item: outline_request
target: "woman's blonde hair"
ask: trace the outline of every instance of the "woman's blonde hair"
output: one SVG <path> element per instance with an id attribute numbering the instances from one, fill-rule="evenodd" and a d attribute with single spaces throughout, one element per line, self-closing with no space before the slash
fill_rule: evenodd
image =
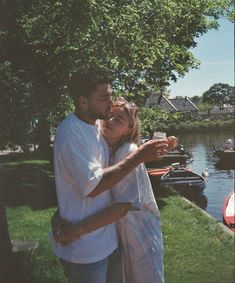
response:
<path id="1" fill-rule="evenodd" d="M 123 98 L 122 100 L 118 100 L 114 101 L 113 106 L 113 107 L 117 107 L 120 109 L 122 109 L 123 108 L 128 117 L 129 122 L 129 126 L 131 130 L 129 135 L 124 136 L 118 143 L 115 148 L 115 150 L 126 142 L 132 142 L 138 145 L 140 145 L 140 140 L 141 128 L 140 121 L 138 115 L 138 108 L 134 103 L 126 101 L 123 101 Z"/>

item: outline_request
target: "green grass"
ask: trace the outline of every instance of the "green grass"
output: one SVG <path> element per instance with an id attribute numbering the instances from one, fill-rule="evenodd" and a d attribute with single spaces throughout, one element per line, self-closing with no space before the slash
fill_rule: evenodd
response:
<path id="1" fill-rule="evenodd" d="M 61 283 L 65 281 L 63 273 L 60 265 L 58 261 L 52 252 L 51 246 L 49 241 L 48 234 L 50 230 L 50 219 L 54 212 L 56 208 L 45 209 L 47 210 L 34 211 L 27 207 L 20 207 L 16 208 L 7 208 L 7 214 L 9 229 L 10 234 L 12 239 L 27 241 L 39 241 L 39 249 L 32 255 L 28 254 L 23 267 L 25 270 L 24 274 L 27 274 L 27 280 L 25 277 L 23 283 Z"/>
<path id="2" fill-rule="evenodd" d="M 39 241 L 39 248 L 34 254 L 26 253 L 17 255 L 15 276 L 16 280 L 13 282 L 36 283 L 60 283 L 65 282 L 62 270 L 58 261 L 52 252 L 48 236 L 50 229 L 50 219 L 56 207 L 55 188 L 52 179 L 53 174 L 50 163 L 44 160 L 26 160 L 12 163 L 8 160 L 4 165 L 2 173 L 4 189 L 6 194 L 7 214 L 10 235 L 12 239 L 28 241 Z M 180 196 L 176 195 L 165 188 L 161 188 L 160 192 L 156 192 L 159 196 L 157 200 L 161 212 L 165 250 L 164 262 L 166 283 L 230 283 L 234 282 L 234 243 L 232 237 L 223 232 L 216 224 L 216 221 L 209 219 L 202 213 L 183 200 Z"/>
<path id="3" fill-rule="evenodd" d="M 1 183 L 3 183 L 3 190 L 4 192 L 6 205 L 11 207 L 26 206 L 30 207 L 34 210 L 43 209 L 49 208 L 56 205 L 56 196 L 53 171 L 51 163 L 47 160 L 33 159 L 24 160 L 20 160 L 8 161 L 1 163 L 2 167 L 2 172 Z"/>
<path id="4" fill-rule="evenodd" d="M 231 236 L 226 234 L 216 225 L 216 221 L 208 218 L 202 213 L 183 200 L 180 196 L 172 196 L 164 199 L 165 204 L 161 209 L 161 214 L 163 225 L 163 231 L 165 247 L 165 271 L 166 283 L 215 283 L 230 283 L 234 282 L 234 242 Z"/>

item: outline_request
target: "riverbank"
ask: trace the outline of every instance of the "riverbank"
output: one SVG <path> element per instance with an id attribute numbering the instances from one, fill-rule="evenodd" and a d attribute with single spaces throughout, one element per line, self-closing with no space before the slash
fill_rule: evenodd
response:
<path id="1" fill-rule="evenodd" d="M 223 230 L 215 219 L 208 217 L 205 213 L 177 194 L 173 194 L 169 192 L 167 196 L 166 195 L 158 200 L 160 208 L 163 225 L 163 230 L 165 245 L 165 259 L 166 283 L 184 283 L 188 282 L 193 283 L 197 283 L 201 282 L 205 283 L 234 282 L 234 237 Z"/>
<path id="2" fill-rule="evenodd" d="M 166 131 L 170 133 L 175 133 L 179 134 L 184 133 L 204 133 L 218 131 L 225 130 L 233 132 L 234 126 L 234 116 L 233 118 L 222 120 L 223 119 L 217 120 L 211 119 L 186 121 L 186 122 L 175 123 L 167 126 Z"/>
<path id="3" fill-rule="evenodd" d="M 234 282 L 234 246 L 233 237 L 226 233 L 218 226 L 216 221 L 207 217 L 200 211 L 184 200 L 180 196 L 169 193 L 157 200 L 161 212 L 165 251 L 165 256 L 164 258 L 166 283 L 221 283 L 223 282 L 230 283 Z M 27 241 L 39 241 L 39 249 L 35 254 L 24 257 L 24 264 L 21 268 L 31 281 L 24 280 L 25 283 L 41 282 L 60 283 L 64 282 L 64 278 L 59 263 L 53 255 L 49 244 L 47 235 L 50 228 L 49 225 L 50 218 L 56 208 L 39 211 L 34 211 L 26 207 L 21 207 L 17 208 L 7 208 L 7 214 L 11 238 Z"/>
<path id="4" fill-rule="evenodd" d="M 213 116 L 205 118 L 199 116 L 197 117 L 192 117 L 189 115 L 185 115 L 182 113 L 170 113 L 151 108 L 149 109 L 140 109 L 140 116 L 142 129 L 142 133 L 143 137 L 149 137 L 153 131 L 158 130 L 167 132 L 168 135 L 177 135 L 183 133 L 204 133 L 216 131 L 227 130 L 233 132 L 234 126 L 234 114 L 227 115 L 216 117 Z"/>
<path id="5" fill-rule="evenodd" d="M 166 283 L 220 283 L 224 282 L 228 283 L 232 283 L 234 279 L 234 238 L 223 231 L 214 219 L 206 217 L 202 212 L 186 201 L 180 196 L 166 188 L 162 186 L 157 190 L 155 190 L 157 202 L 161 213 L 165 252 L 164 260 Z M 6 203 L 7 203 L 7 216 L 11 238 L 15 240 L 28 241 L 39 241 L 39 248 L 34 254 L 26 253 L 16 256 L 21 259 L 18 260 L 15 269 L 16 282 L 33 283 L 43 283 L 47 282 L 54 283 L 60 283 L 64 282 L 64 277 L 59 263 L 52 253 L 48 238 L 48 233 L 50 229 L 50 219 L 56 208 L 56 202 L 54 193 L 54 189 L 53 175 L 50 164 L 47 160 L 33 159 L 24 159 L 5 162 L 2 167 L 2 172 L 4 188 L 8 191 Z M 22 277 L 22 281 L 17 280 Z"/>

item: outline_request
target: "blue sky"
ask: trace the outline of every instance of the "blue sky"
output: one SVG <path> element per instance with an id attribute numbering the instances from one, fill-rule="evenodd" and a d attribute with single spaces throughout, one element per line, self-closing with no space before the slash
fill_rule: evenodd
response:
<path id="1" fill-rule="evenodd" d="M 200 96 L 214 84 L 217 83 L 226 83 L 233 86 L 234 84 L 234 28 L 232 23 L 226 20 L 220 20 L 220 27 L 216 30 L 211 30 L 200 37 L 197 41 L 198 42 L 197 47 L 192 50 L 194 55 L 201 63 L 199 69 L 192 69 L 186 74 L 184 78 L 179 78 L 177 82 L 170 85 L 168 89 L 170 90 L 170 97 L 172 98 L 176 96 L 188 96 L 190 97 L 196 95 Z"/>

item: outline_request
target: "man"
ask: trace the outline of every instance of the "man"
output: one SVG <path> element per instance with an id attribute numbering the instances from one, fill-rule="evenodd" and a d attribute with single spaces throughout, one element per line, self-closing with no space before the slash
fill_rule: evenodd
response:
<path id="1" fill-rule="evenodd" d="M 54 150 L 54 163 L 56 187 L 60 214 L 63 218 L 70 222 L 75 224 L 88 217 L 101 211 L 111 205 L 111 199 L 109 189 L 123 178 L 140 163 L 154 160 L 163 155 L 167 150 L 167 142 L 151 141 L 139 147 L 137 151 L 118 163 L 109 167 L 109 150 L 98 128 L 97 119 L 109 119 L 112 103 L 112 99 L 111 77 L 109 72 L 106 68 L 97 66 L 85 66 L 72 76 L 69 89 L 71 95 L 74 100 L 75 108 L 75 113 L 70 115 L 62 121 L 57 130 L 55 139 Z M 78 240 L 74 241 L 68 245 L 63 246 L 52 239 L 53 249 L 56 255 L 60 258 L 69 283 L 105 283 L 109 256 L 116 250 L 118 245 L 115 224 L 109 224 L 85 235 Z"/>

